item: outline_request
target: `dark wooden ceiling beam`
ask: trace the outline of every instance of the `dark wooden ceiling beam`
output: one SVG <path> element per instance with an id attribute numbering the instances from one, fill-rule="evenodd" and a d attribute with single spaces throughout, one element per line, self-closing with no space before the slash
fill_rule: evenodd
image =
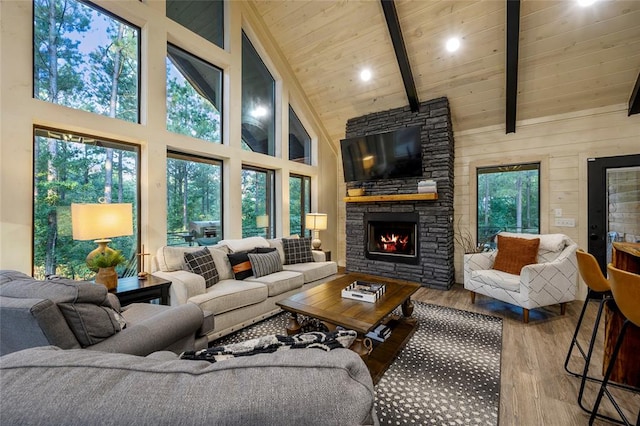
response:
<path id="1" fill-rule="evenodd" d="M 419 110 L 419 100 L 408 57 L 394 1 L 392 0 L 381 0 L 381 2 L 388 28 L 392 41 L 395 53 L 400 70 L 408 100 L 412 111 L 415 112 Z"/>
<path id="2" fill-rule="evenodd" d="M 635 114 L 640 113 L 640 73 L 637 79 L 629 101 L 629 105 L 628 114 L 629 116 Z"/>
<path id="3" fill-rule="evenodd" d="M 506 133 L 512 133 L 516 131 L 517 94 L 518 92 L 517 82 L 518 78 L 518 62 L 519 40 L 520 8 L 520 0 L 506 0 Z"/>

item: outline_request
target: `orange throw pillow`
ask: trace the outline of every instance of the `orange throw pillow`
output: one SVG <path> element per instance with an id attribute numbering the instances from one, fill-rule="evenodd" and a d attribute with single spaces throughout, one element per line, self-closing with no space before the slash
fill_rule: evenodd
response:
<path id="1" fill-rule="evenodd" d="M 519 275 L 524 266 L 537 263 L 537 257 L 540 240 L 539 238 L 533 239 L 516 238 L 497 235 L 498 241 L 497 243 L 498 251 L 494 264 L 493 269 L 498 270 L 512 274 Z"/>

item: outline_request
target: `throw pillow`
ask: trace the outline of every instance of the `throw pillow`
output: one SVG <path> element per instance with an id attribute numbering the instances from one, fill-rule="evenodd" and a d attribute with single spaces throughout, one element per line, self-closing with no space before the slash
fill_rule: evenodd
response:
<path id="1" fill-rule="evenodd" d="M 235 253 L 230 253 L 227 255 L 232 267 L 233 272 L 236 280 L 243 280 L 250 277 L 254 274 L 251 263 L 248 256 L 248 252 L 239 252 Z"/>
<path id="2" fill-rule="evenodd" d="M 188 252 L 184 254 L 185 262 L 190 271 L 203 277 L 205 281 L 206 288 L 211 287 L 219 281 L 219 276 L 212 255 L 206 247 L 202 249 L 194 252 Z"/>
<path id="3" fill-rule="evenodd" d="M 314 262 L 311 250 L 311 237 L 303 237 L 305 238 L 293 239 L 282 239 L 283 247 L 285 255 L 285 265 L 300 263 Z"/>
<path id="4" fill-rule="evenodd" d="M 275 247 L 256 247 L 254 251 L 256 253 L 268 253 L 273 252 L 277 250 Z"/>
<path id="5" fill-rule="evenodd" d="M 273 249 L 272 251 L 265 253 L 248 253 L 248 257 L 250 261 L 254 276 L 257 278 L 284 270 L 283 269 L 279 254 Z"/>
<path id="6" fill-rule="evenodd" d="M 498 235 L 497 240 L 498 251 L 494 263 L 493 269 L 516 275 L 520 274 L 522 268 L 527 265 L 537 263 L 537 257 L 540 240 L 536 239 L 515 238 Z"/>

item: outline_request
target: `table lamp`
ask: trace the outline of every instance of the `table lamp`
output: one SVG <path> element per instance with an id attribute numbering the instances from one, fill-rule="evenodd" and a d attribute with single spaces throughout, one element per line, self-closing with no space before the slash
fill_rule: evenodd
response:
<path id="1" fill-rule="evenodd" d="M 307 213 L 305 217 L 305 228 L 313 231 L 312 249 L 316 250 L 320 250 L 321 245 L 321 241 L 319 238 L 319 230 L 327 230 L 327 214 L 321 213 Z"/>
<path id="2" fill-rule="evenodd" d="M 83 204 L 71 203 L 72 236 L 74 240 L 93 240 L 99 246 L 87 255 L 87 263 L 97 255 L 115 251 L 108 246 L 111 237 L 126 236 L 133 235 L 133 226 L 132 203 L 109 203 Z"/>

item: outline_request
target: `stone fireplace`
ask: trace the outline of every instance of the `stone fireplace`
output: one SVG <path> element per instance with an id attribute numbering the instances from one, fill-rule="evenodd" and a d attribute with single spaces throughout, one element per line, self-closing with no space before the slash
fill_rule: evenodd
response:
<path id="1" fill-rule="evenodd" d="M 414 199 L 410 196 L 404 201 L 368 201 L 367 197 L 346 203 L 346 272 L 358 272 L 416 282 L 428 287 L 447 289 L 454 283 L 453 190 L 454 142 L 447 98 L 441 98 L 421 103 L 419 112 L 413 112 L 407 107 L 375 113 L 348 120 L 346 128 L 346 138 L 394 130 L 404 127 L 420 125 L 423 162 L 423 174 L 422 178 L 394 179 L 348 184 L 346 188 L 365 187 L 366 196 L 400 194 L 417 194 L 417 185 L 420 180 L 431 179 L 437 181 L 438 195 L 436 200 Z"/>

